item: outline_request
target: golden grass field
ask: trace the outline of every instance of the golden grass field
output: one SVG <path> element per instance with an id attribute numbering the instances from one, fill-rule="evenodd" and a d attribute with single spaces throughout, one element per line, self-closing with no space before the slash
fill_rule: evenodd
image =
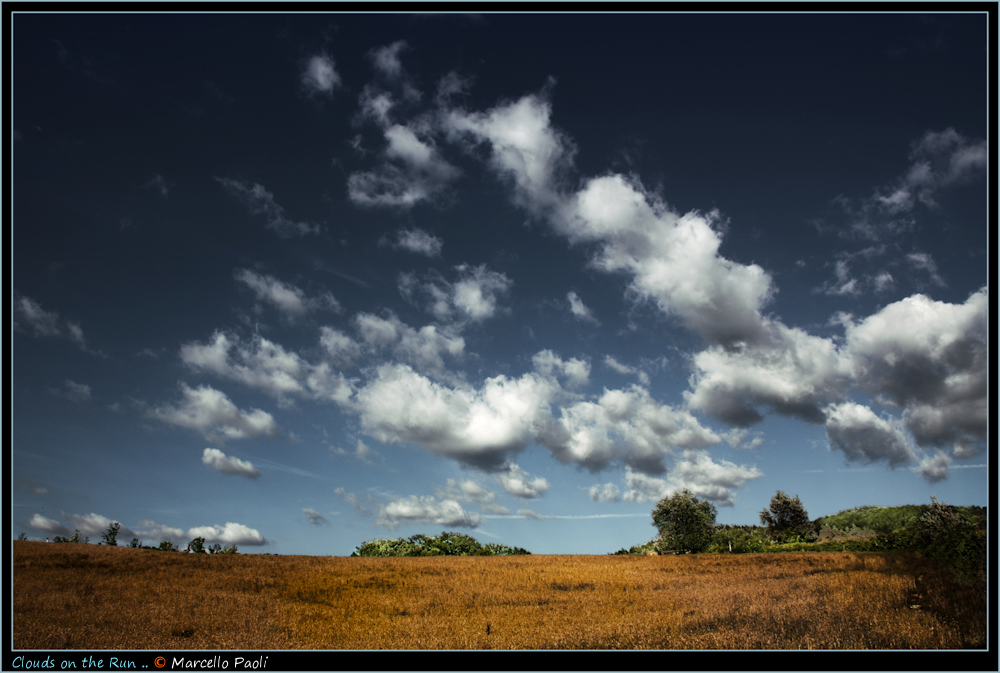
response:
<path id="1" fill-rule="evenodd" d="M 952 583 L 940 566 L 910 554 L 807 553 L 662 557 L 547 555 L 492 557 L 361 558 L 258 555 L 199 555 L 102 546 L 18 541 L 13 548 L 13 646 L 17 649 L 499 649 L 924 649 L 985 647 L 987 610 L 985 590 Z"/>

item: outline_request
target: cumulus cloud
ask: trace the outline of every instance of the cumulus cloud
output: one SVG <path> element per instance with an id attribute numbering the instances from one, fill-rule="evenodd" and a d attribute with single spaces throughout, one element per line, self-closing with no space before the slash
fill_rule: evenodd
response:
<path id="1" fill-rule="evenodd" d="M 945 479 L 948 475 L 952 460 L 948 455 L 939 451 L 933 456 L 927 456 L 921 460 L 918 469 L 921 475 L 928 481 L 932 483 Z"/>
<path id="2" fill-rule="evenodd" d="M 392 530 L 402 524 L 420 523 L 446 527 L 475 528 L 480 524 L 481 518 L 478 514 L 468 512 L 455 500 L 437 500 L 431 496 L 411 496 L 407 498 L 396 500 L 381 506 L 375 524 Z"/>
<path id="3" fill-rule="evenodd" d="M 460 502 L 473 502 L 480 506 L 484 511 L 496 514 L 505 514 L 510 513 L 508 509 L 499 505 L 497 494 L 471 479 L 457 480 L 449 478 L 446 487 L 436 489 L 436 495 L 441 500 L 454 500 Z"/>
<path id="4" fill-rule="evenodd" d="M 527 499 L 539 498 L 549 490 L 550 485 L 546 479 L 539 477 L 532 479 L 528 473 L 516 464 L 510 463 L 502 471 L 494 476 L 508 494 Z"/>
<path id="5" fill-rule="evenodd" d="M 450 282 L 434 272 L 424 281 L 419 281 L 414 274 L 400 274 L 399 289 L 404 298 L 422 305 L 440 321 L 479 322 L 492 317 L 502 309 L 498 306 L 499 298 L 509 292 L 512 282 L 505 274 L 490 270 L 485 265 L 475 266 L 464 264 L 455 267 L 457 278 Z"/>
<path id="6" fill-rule="evenodd" d="M 187 533 L 187 538 L 204 538 L 206 543 L 218 543 L 226 545 L 261 546 L 268 544 L 266 539 L 256 530 L 239 523 L 228 522 L 223 526 L 217 525 L 196 527 L 190 528 Z"/>
<path id="7" fill-rule="evenodd" d="M 438 384 L 404 364 L 383 364 L 378 368 L 374 378 L 357 391 L 356 406 L 362 425 L 370 435 L 385 443 L 418 443 L 433 453 L 490 471 L 496 471 L 504 464 L 509 454 L 522 450 L 550 419 L 549 402 L 557 388 L 550 380 L 531 372 L 515 380 L 502 375 L 487 379 L 478 390 L 469 386 L 451 388 Z"/>
<path id="8" fill-rule="evenodd" d="M 153 521 L 148 519 L 144 519 L 139 522 L 139 530 L 136 531 L 137 536 L 147 540 L 152 540 L 158 542 L 166 541 L 179 542 L 185 538 L 185 531 L 179 528 L 158 524 Z"/>
<path id="9" fill-rule="evenodd" d="M 282 401 L 288 395 L 296 395 L 306 398 L 331 400 L 340 403 L 346 403 L 352 392 L 352 386 L 340 372 L 333 372 L 329 364 L 324 362 L 313 364 L 306 361 L 298 355 L 287 351 L 280 345 L 258 335 L 248 342 L 242 343 L 222 332 L 215 332 L 210 343 L 205 344 L 194 342 L 183 345 L 180 350 L 181 361 L 192 369 L 211 372 L 217 375 L 266 392 Z"/>
<path id="10" fill-rule="evenodd" d="M 393 78 L 399 77 L 402 73 L 402 66 L 399 57 L 400 52 L 407 48 L 407 44 L 403 39 L 386 46 L 375 49 L 371 53 L 372 62 L 377 70 L 388 77 Z"/>
<path id="11" fill-rule="evenodd" d="M 541 439 L 557 459 L 565 463 L 573 463 L 594 471 L 604 469 L 615 461 L 652 474 L 664 473 L 663 459 L 676 449 L 705 447 L 720 442 L 721 438 L 711 430 L 703 427 L 690 413 L 660 404 L 652 399 L 647 390 L 634 385 L 629 390 L 606 390 L 596 402 L 582 401 L 563 407 L 560 418 L 546 430 Z"/>
<path id="12" fill-rule="evenodd" d="M 30 528 L 55 535 L 69 535 L 72 531 L 59 522 L 37 513 L 34 513 L 26 524 Z"/>
<path id="13" fill-rule="evenodd" d="M 768 322 L 767 339 L 732 349 L 714 345 L 693 356 L 695 371 L 691 379 L 692 389 L 684 393 L 688 406 L 708 413 L 732 425 L 745 427 L 763 420 L 759 407 L 767 407 L 780 414 L 794 416 L 813 423 L 822 423 L 824 419 L 822 408 L 832 400 L 841 398 L 853 374 L 852 363 L 831 340 L 811 335 L 798 328 L 790 328 L 778 322 Z"/>
<path id="14" fill-rule="evenodd" d="M 551 350 L 543 350 L 532 357 L 532 364 L 536 371 L 544 376 L 557 379 L 564 383 L 570 388 L 581 388 L 589 384 L 590 364 L 584 360 L 573 358 L 565 361 Z"/>
<path id="15" fill-rule="evenodd" d="M 323 53 L 309 57 L 301 76 L 301 80 L 304 90 L 311 95 L 321 94 L 331 96 L 336 88 L 341 85 L 341 79 L 335 67 L 334 61 L 327 54 Z"/>
<path id="16" fill-rule="evenodd" d="M 320 297 L 314 298 L 307 297 L 301 289 L 291 284 L 279 280 L 269 275 L 263 274 L 247 269 L 239 269 L 234 272 L 234 277 L 249 288 L 259 300 L 273 305 L 289 318 L 301 318 L 313 309 L 326 308 L 336 311 L 340 311 L 340 305 L 330 293 L 326 293 Z"/>
<path id="17" fill-rule="evenodd" d="M 251 479 L 256 479 L 260 476 L 260 472 L 251 462 L 242 460 L 232 456 L 228 456 L 218 449 L 212 448 L 205 448 L 202 457 L 202 463 L 210 468 L 221 472 L 227 474 L 245 477 Z"/>
<path id="18" fill-rule="evenodd" d="M 81 534 L 98 538 L 102 535 L 107 532 L 111 524 L 118 522 L 120 526 L 118 533 L 119 538 L 134 537 L 134 532 L 127 527 L 116 520 L 94 513 L 90 513 L 85 515 L 67 514 L 64 513 L 65 518 L 70 522 L 70 527 L 76 530 L 79 530 Z"/>
<path id="19" fill-rule="evenodd" d="M 869 407 L 854 403 L 843 403 L 830 406 L 826 411 L 826 430 L 831 446 L 843 452 L 848 461 L 870 463 L 884 460 L 891 468 L 913 463 L 916 457 L 904 429 L 897 422 L 877 416 Z"/>
<path id="20" fill-rule="evenodd" d="M 435 257 L 440 256 L 443 244 L 442 240 L 419 228 L 398 230 L 396 240 L 394 247 L 403 249 L 418 254 L 424 255 L 428 257 Z"/>
<path id="21" fill-rule="evenodd" d="M 551 104 L 545 93 L 538 95 L 528 95 L 515 102 L 499 106 L 485 113 L 471 113 L 458 109 L 449 110 L 444 117 L 444 125 L 452 139 L 471 138 L 475 144 L 487 142 L 491 150 L 491 165 L 498 174 L 513 182 L 516 202 L 534 212 L 542 212 L 558 204 L 560 176 L 572 166 L 574 149 L 570 140 L 551 126 Z"/>
<path id="22" fill-rule="evenodd" d="M 318 526 L 326 524 L 329 524 L 329 520 L 324 517 L 317 511 L 311 508 L 303 508 L 302 512 L 306 515 L 308 523 Z"/>
<path id="23" fill-rule="evenodd" d="M 351 337 L 342 331 L 323 325 L 320 329 L 320 344 L 328 355 L 337 363 L 343 366 L 349 366 L 356 363 L 362 352 L 361 345 Z"/>
<path id="24" fill-rule="evenodd" d="M 754 466 L 738 465 L 729 461 L 714 462 L 706 451 L 685 451 L 683 458 L 676 463 L 670 473 L 669 482 L 672 492 L 678 492 L 684 489 L 688 489 L 697 496 L 711 501 L 719 506 L 734 506 L 736 491 L 744 487 L 749 481 L 762 477 L 763 473 Z"/>
<path id="25" fill-rule="evenodd" d="M 464 352 L 465 342 L 455 329 L 447 326 L 426 325 L 418 330 L 404 323 L 391 313 L 384 317 L 362 312 L 356 315 L 353 321 L 362 344 L 367 352 L 389 352 L 401 361 L 410 364 L 420 372 L 444 380 L 458 380 L 447 369 L 442 355 L 447 354 L 452 358 L 460 358 Z M 350 345 L 331 334 L 327 334 L 327 343 L 335 347 L 342 346 L 344 350 L 350 350 Z"/>
<path id="26" fill-rule="evenodd" d="M 241 410 L 223 393 L 208 386 L 200 386 L 193 389 L 181 382 L 180 387 L 184 400 L 177 405 L 165 404 L 150 411 L 151 416 L 164 422 L 197 431 L 211 441 L 217 440 L 253 438 L 278 435 L 277 425 L 272 416 L 263 410 L 257 409 L 247 412 Z"/>
<path id="27" fill-rule="evenodd" d="M 918 294 L 890 304 L 877 313 L 859 322 L 845 317 L 847 346 L 859 373 L 858 380 L 864 388 L 903 410 L 905 424 L 920 444 L 940 447 L 953 446 L 960 455 L 973 455 L 984 448 L 988 423 L 987 388 L 988 356 L 987 330 L 988 292 L 985 287 L 970 296 L 963 305 L 940 302 Z"/>
<path id="28" fill-rule="evenodd" d="M 590 499 L 594 502 L 602 503 L 609 502 L 613 503 L 621 501 L 621 491 L 614 483 L 608 483 L 601 485 L 594 485 L 589 488 L 589 493 Z"/>
<path id="29" fill-rule="evenodd" d="M 773 293 L 770 277 L 760 266 L 739 264 L 720 256 L 722 219 L 718 212 L 678 214 L 636 182 L 619 175 L 611 175 L 588 180 L 583 189 L 565 200 L 554 221 L 555 227 L 573 243 L 597 243 L 598 251 L 592 262 L 592 266 L 609 273 L 624 273 L 631 277 L 630 290 L 639 297 L 652 300 L 664 314 L 677 316 L 685 326 L 701 335 L 709 342 L 726 345 L 757 340 L 764 335 L 765 326 L 761 311 Z"/>
<path id="30" fill-rule="evenodd" d="M 579 319 L 585 322 L 600 324 L 593 315 L 591 311 L 583 302 L 576 293 L 571 291 L 567 295 L 567 299 L 569 303 L 571 313 Z"/>
<path id="31" fill-rule="evenodd" d="M 450 182 L 458 176 L 460 171 L 442 158 L 430 136 L 419 137 L 414 129 L 394 123 L 383 132 L 387 145 L 383 153 L 383 164 L 372 170 L 353 173 L 348 179 L 348 196 L 354 203 L 363 206 L 409 208 L 422 201 L 432 200 L 445 190 Z M 376 110 L 384 109 L 386 114 L 389 106 L 384 104 Z"/>
<path id="32" fill-rule="evenodd" d="M 255 183 L 251 186 L 241 181 L 229 178 L 222 178 L 216 177 L 215 180 L 219 183 L 231 194 L 237 198 L 255 215 L 263 215 L 267 222 L 266 227 L 272 230 L 281 237 L 287 238 L 295 236 L 304 236 L 308 234 L 318 234 L 320 230 L 319 225 L 302 222 L 295 222 L 286 215 L 283 207 L 276 203 L 272 193 L 267 191 L 262 185 Z"/>

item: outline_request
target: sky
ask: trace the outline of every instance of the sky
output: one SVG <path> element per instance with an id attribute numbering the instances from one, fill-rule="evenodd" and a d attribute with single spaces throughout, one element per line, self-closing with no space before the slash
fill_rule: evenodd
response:
<path id="1" fill-rule="evenodd" d="M 12 16 L 9 289 L 10 522 L 13 534 L 41 540 L 78 531 L 95 543 L 113 520 L 122 524 L 118 542 L 236 544 L 242 553 L 348 555 L 366 540 L 453 531 L 543 554 L 607 554 L 654 538 L 651 512 L 658 500 L 686 488 L 716 506 L 718 523 L 755 525 L 777 491 L 799 496 L 811 519 L 865 505 L 987 505 L 989 208 L 987 27 L 985 14 L 240 14 L 16 13 Z"/>

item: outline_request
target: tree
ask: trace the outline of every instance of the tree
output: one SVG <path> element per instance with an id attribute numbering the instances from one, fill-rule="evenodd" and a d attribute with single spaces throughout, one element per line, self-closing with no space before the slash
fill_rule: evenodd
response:
<path id="1" fill-rule="evenodd" d="M 190 541 L 187 546 L 186 551 L 192 553 L 197 553 L 201 554 L 206 553 L 204 545 L 206 539 L 202 537 L 197 537 Z"/>
<path id="2" fill-rule="evenodd" d="M 164 540 L 159 545 L 158 549 L 164 551 L 178 551 L 178 549 L 172 542 L 168 540 Z"/>
<path id="3" fill-rule="evenodd" d="M 807 541 L 815 537 L 815 530 L 802 503 L 797 495 L 793 498 L 779 490 L 771 500 L 769 509 L 762 510 L 760 517 L 761 523 L 767 527 L 769 536 L 775 541 L 787 541 L 796 537 Z"/>
<path id="4" fill-rule="evenodd" d="M 659 538 L 656 545 L 656 551 L 700 552 L 707 548 L 712 541 L 717 511 L 714 505 L 705 500 L 700 500 L 687 489 L 660 500 L 652 512 L 653 524 L 659 531 Z"/>
<path id="5" fill-rule="evenodd" d="M 121 526 L 119 522 L 114 522 L 109 525 L 108 530 L 101 536 L 103 543 L 109 546 L 117 546 L 116 538 Z"/>

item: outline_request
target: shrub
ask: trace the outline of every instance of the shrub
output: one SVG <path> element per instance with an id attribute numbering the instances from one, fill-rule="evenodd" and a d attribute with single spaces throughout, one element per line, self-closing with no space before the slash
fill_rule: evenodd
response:
<path id="1" fill-rule="evenodd" d="M 435 537 L 418 534 L 406 539 L 379 539 L 365 542 L 352 553 L 351 557 L 405 557 L 428 556 L 480 556 L 526 554 L 531 553 L 521 548 L 497 544 L 483 545 L 468 535 L 450 532 L 442 532 L 440 536 Z"/>

